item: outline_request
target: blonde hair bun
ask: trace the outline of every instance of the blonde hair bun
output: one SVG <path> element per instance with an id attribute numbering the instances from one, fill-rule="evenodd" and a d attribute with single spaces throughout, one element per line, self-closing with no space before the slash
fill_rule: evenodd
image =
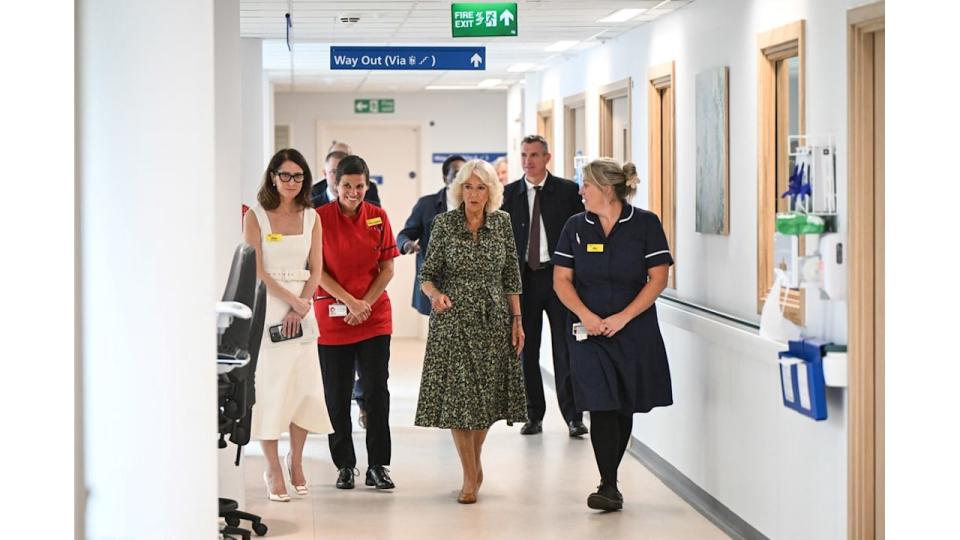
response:
<path id="1" fill-rule="evenodd" d="M 627 162 L 622 166 L 622 170 L 625 176 L 625 183 L 627 187 L 635 190 L 639 182 L 637 171 L 635 164 L 631 162 Z"/>

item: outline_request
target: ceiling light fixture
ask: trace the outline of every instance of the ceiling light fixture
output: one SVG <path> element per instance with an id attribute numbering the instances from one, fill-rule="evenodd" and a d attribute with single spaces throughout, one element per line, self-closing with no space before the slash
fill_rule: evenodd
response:
<path id="1" fill-rule="evenodd" d="M 482 89 L 477 86 L 469 85 L 427 85 L 424 90 L 475 90 Z"/>
<path id="2" fill-rule="evenodd" d="M 545 48 L 545 51 L 554 52 L 559 52 L 564 51 L 572 47 L 578 43 L 577 41 L 572 41 L 562 40 L 556 42 L 549 46 Z"/>
<path id="3" fill-rule="evenodd" d="M 536 65 L 532 63 L 517 63 L 508 67 L 506 71 L 513 73 L 517 73 L 526 72 L 532 70 Z"/>
<path id="4" fill-rule="evenodd" d="M 481 88 L 489 88 L 497 86 L 501 84 L 502 80 L 498 78 L 492 78 L 490 79 L 486 79 L 478 83 L 477 86 Z"/>
<path id="5" fill-rule="evenodd" d="M 625 22 L 647 11 L 646 9 L 634 8 L 624 8 L 626 9 L 621 9 L 607 16 L 597 20 L 600 23 L 618 23 Z"/>

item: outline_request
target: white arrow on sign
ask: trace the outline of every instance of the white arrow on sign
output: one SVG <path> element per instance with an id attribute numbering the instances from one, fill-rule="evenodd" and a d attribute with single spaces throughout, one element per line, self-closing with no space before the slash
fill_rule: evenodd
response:
<path id="1" fill-rule="evenodd" d="M 514 16 L 509 9 L 500 14 L 500 19 L 504 26 L 509 26 L 514 18 Z"/>
<path id="2" fill-rule="evenodd" d="M 478 53 L 476 53 L 470 58 L 470 62 L 473 64 L 474 68 L 478 68 L 480 64 L 481 62 L 482 64 L 482 59 Z"/>

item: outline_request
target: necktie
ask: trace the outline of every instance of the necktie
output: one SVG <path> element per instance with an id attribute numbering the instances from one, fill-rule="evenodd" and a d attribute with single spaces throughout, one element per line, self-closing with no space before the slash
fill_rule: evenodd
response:
<path id="1" fill-rule="evenodd" d="M 531 219 L 530 228 L 530 235 L 528 243 L 527 264 L 531 270 L 539 270 L 541 266 L 540 261 L 540 234 L 541 214 L 540 210 L 541 190 L 541 186 L 536 186 Z"/>

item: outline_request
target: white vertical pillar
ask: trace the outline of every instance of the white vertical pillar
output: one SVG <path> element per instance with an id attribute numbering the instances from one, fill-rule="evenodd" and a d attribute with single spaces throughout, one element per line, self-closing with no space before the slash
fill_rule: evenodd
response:
<path id="1" fill-rule="evenodd" d="M 524 131 L 525 103 L 524 84 L 516 83 L 507 92 L 507 115 L 506 119 L 507 133 L 506 149 L 508 164 L 508 177 L 511 182 L 522 175 L 520 140 L 529 133 Z M 551 169 L 554 164 L 550 164 Z"/>
<path id="2" fill-rule="evenodd" d="M 243 201 L 244 184 L 242 176 L 241 101 L 240 18 L 239 0 L 216 0 L 214 7 L 215 116 L 216 172 L 215 216 L 216 226 L 216 293 L 220 294 L 225 285 L 234 249 L 242 239 L 241 208 Z M 218 492 L 220 496 L 236 500 L 242 509 L 245 505 L 244 460 L 239 467 L 235 465 L 237 447 L 231 444 L 218 452 Z"/>
<path id="3" fill-rule="evenodd" d="M 265 94 L 269 86 L 264 84 L 264 78 L 262 56 L 262 40 L 253 38 L 242 38 L 240 47 L 241 65 L 241 130 L 242 166 L 241 173 L 243 184 L 243 201 L 249 205 L 256 204 L 256 196 L 267 162 L 272 155 L 267 153 L 265 138 L 265 130 L 269 128 L 272 136 L 272 125 L 266 126 L 267 117 Z"/>
<path id="4" fill-rule="evenodd" d="M 239 0 L 215 0 L 214 53 L 215 75 L 215 165 L 216 193 L 215 202 L 217 283 L 221 286 L 225 284 L 233 252 L 237 244 L 242 238 L 241 206 L 243 201 L 243 192 L 241 138 L 241 73 L 240 50 L 240 17 Z"/>
<path id="5" fill-rule="evenodd" d="M 162 2 L 128 2 L 124 0 L 80 0 L 77 5 L 78 133 L 82 342 L 86 480 L 88 490 L 86 538 L 216 538 L 217 531 L 215 328 L 212 300 L 216 297 L 215 273 L 213 1 L 209 0 L 169 0 Z"/>

